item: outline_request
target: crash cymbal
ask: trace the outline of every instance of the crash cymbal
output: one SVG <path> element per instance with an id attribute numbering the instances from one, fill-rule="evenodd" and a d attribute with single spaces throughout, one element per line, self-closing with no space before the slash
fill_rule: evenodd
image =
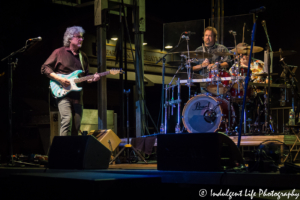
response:
<path id="1" fill-rule="evenodd" d="M 228 52 L 216 52 L 212 54 L 215 54 L 213 55 L 222 56 L 232 56 L 235 54 Z"/>
<path id="2" fill-rule="evenodd" d="M 214 55 L 213 54 L 205 52 L 193 51 L 189 51 L 190 57 L 191 58 L 203 59 L 208 58 L 210 58 Z M 184 51 L 180 52 L 174 52 L 171 54 L 182 54 L 187 56 L 188 54 L 188 52 L 187 51 Z"/>
<path id="3" fill-rule="evenodd" d="M 248 45 L 244 43 L 241 43 L 237 45 L 237 53 L 240 54 L 250 54 L 251 46 Z M 263 48 L 258 46 L 253 46 L 253 50 L 252 53 L 257 53 L 263 51 Z M 232 52 L 236 52 L 236 48 L 235 48 L 230 51 Z"/>
<path id="4" fill-rule="evenodd" d="M 273 56 L 275 57 L 279 57 L 280 55 L 280 53 L 282 57 L 283 57 L 296 54 L 297 52 L 293 50 L 287 50 L 285 51 L 281 51 L 281 53 L 279 51 L 273 52 Z"/>

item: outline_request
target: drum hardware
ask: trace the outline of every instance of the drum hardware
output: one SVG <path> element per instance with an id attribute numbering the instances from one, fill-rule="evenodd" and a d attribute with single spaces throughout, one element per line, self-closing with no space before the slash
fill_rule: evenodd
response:
<path id="1" fill-rule="evenodd" d="M 271 115 L 269 115 L 269 120 L 270 124 L 269 122 L 269 127 L 268 127 L 271 133 L 275 133 L 275 131 L 274 126 L 275 128 L 273 120 Z"/>
<path id="2" fill-rule="evenodd" d="M 165 57 L 175 50 L 184 40 L 181 40 L 181 39 L 181 35 L 178 43 L 175 47 L 171 49 L 162 57 L 154 64 L 157 64 L 162 61 L 162 87 L 161 94 L 162 92 L 161 99 L 161 105 L 164 105 L 165 99 L 164 100 L 165 96 L 164 92 L 165 90 L 165 80 L 164 82 L 165 74 L 165 63 L 166 59 Z M 164 106 L 161 106 L 161 114 L 162 112 L 161 119 L 161 124 L 164 124 L 164 115 L 163 117 L 164 110 Z M 166 134 L 166 123 L 165 124 L 165 130 L 164 130 Z M 166 116 L 165 118 L 165 122 L 168 122 L 166 120 Z M 182 35 L 184 33 L 180 34 Z M 178 81 L 180 80 L 179 78 Z M 166 112 L 166 109 L 165 110 Z"/>
<path id="3" fill-rule="evenodd" d="M 234 52 L 234 55 L 237 55 L 238 50 L 238 46 L 236 40 L 236 32 L 234 31 L 229 31 L 231 35 L 232 34 L 234 38 L 235 49 L 235 53 L 234 51 L 231 52 Z M 240 55 L 238 58 L 238 65 L 237 76 L 241 75 L 240 74 Z M 237 82 L 238 86 L 238 93 L 240 93 L 240 83 L 239 81 Z M 242 45 L 244 49 L 244 47 L 246 46 Z M 239 52 L 238 54 L 240 54 Z"/>
<path id="4" fill-rule="evenodd" d="M 181 108 L 181 101 L 182 101 L 180 97 L 181 90 L 180 79 L 178 78 L 176 85 L 169 85 L 173 82 L 171 80 L 170 84 L 165 86 L 165 105 L 164 103 L 165 111 L 165 133 L 167 133 L 167 130 L 168 118 L 170 115 L 170 106 L 171 108 L 171 114 L 173 117 L 173 110 L 176 106 L 177 104 L 177 115 L 178 113 L 177 119 L 177 123 L 175 128 L 180 129 L 181 117 L 181 112 L 180 114 Z M 174 96 L 174 90 L 176 86 L 177 88 L 177 98 L 175 101 Z M 170 96 L 170 89 L 172 89 L 172 95 Z M 172 98 L 168 100 L 168 97 L 171 97 Z"/>
<path id="5" fill-rule="evenodd" d="M 297 99 L 299 104 L 299 100 L 300 98 L 299 93 L 298 93 L 294 91 L 298 91 L 297 85 L 296 82 L 298 82 L 295 76 L 295 71 L 297 70 L 290 70 L 290 68 L 284 61 L 284 60 L 280 54 L 280 61 L 283 63 L 282 66 L 285 72 L 284 74 L 285 74 L 284 78 L 285 80 L 285 84 L 290 83 L 291 87 L 292 97 L 292 108 L 296 113 L 294 102 L 296 96 Z M 289 71 L 291 79 L 287 79 L 287 71 L 288 73 Z M 282 52 L 280 48 L 279 50 L 281 52 Z M 298 109 L 299 111 L 299 107 L 298 105 Z M 295 69 L 297 69 L 296 67 Z M 287 81 L 288 80 L 290 81 Z M 285 89 L 286 91 L 286 88 Z"/>
<path id="6" fill-rule="evenodd" d="M 193 58 L 199 59 L 212 58 L 213 56 L 213 54 L 211 53 L 206 52 L 194 51 L 183 51 L 181 52 L 174 52 L 171 54 L 181 54 L 183 56 L 188 56 L 188 55 Z"/>

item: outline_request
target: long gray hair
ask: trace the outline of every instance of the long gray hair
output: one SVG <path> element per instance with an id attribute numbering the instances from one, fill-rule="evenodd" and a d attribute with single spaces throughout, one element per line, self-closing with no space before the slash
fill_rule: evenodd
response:
<path id="1" fill-rule="evenodd" d="M 65 33 L 64 32 L 63 42 L 64 46 L 68 47 L 70 46 L 70 42 L 69 40 L 73 38 L 75 34 L 80 34 L 80 33 L 84 34 L 85 32 L 85 31 L 82 27 L 78 26 L 74 26 L 72 27 L 68 27 Z"/>

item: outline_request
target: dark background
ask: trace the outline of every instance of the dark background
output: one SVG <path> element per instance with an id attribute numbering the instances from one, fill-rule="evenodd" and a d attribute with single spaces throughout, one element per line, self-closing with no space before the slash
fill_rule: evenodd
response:
<path id="1" fill-rule="evenodd" d="M 14 135 L 22 141 L 29 136 L 32 130 L 20 128 L 25 119 L 32 115 L 40 115 L 49 113 L 48 100 L 48 79 L 44 76 L 40 74 L 40 67 L 48 57 L 54 49 L 61 47 L 63 35 L 67 27 L 75 25 L 83 26 L 87 33 L 96 35 L 96 29 L 94 25 L 94 7 L 90 6 L 79 8 L 54 4 L 49 0 L 11 0 L 0 3 L 0 57 L 1 59 L 13 52 L 24 46 L 27 39 L 41 36 L 43 41 L 35 44 L 25 52 L 16 56 L 19 60 L 19 64 L 13 73 L 13 97 Z M 249 10 L 265 6 L 267 11 L 259 14 L 255 45 L 265 47 L 267 42 L 266 37 L 261 24 L 262 19 L 266 21 L 268 31 L 273 51 L 278 51 L 280 47 L 284 50 L 294 50 L 298 52 L 297 54 L 286 58 L 285 61 L 291 65 L 299 65 L 300 50 L 299 25 L 299 2 L 295 1 L 239 0 L 233 0 L 229 1 L 225 1 L 225 16 L 249 14 Z M 163 49 L 163 23 L 180 22 L 193 20 L 206 19 L 205 24 L 208 25 L 208 20 L 211 16 L 211 0 L 193 1 L 174 1 L 146 0 L 146 26 L 145 39 L 149 45 L 157 49 Z M 7 145 L 7 117 L 8 99 L 7 76 L 0 76 L 0 142 Z M 160 101 L 160 93 L 161 85 L 156 85 L 153 87 L 146 88 L 146 101 L 151 114 L 155 122 L 158 120 Z M 119 102 L 116 100 L 120 98 L 118 83 L 108 85 L 108 109 L 114 109 L 116 113 L 120 113 Z M 89 96 L 90 99 L 85 107 L 96 109 L 97 101 L 96 96 Z M 7 70 L 6 62 L 0 62 L 0 74 Z M 134 136 L 135 119 L 131 118 L 130 124 L 132 131 L 132 136 Z M 281 72 L 281 67 L 276 61 L 274 67 L 274 72 Z M 96 84 L 89 86 L 88 91 L 95 91 Z M 5 145 L 1 145 L 1 152 L 6 152 L 7 146 Z M 127 86 L 131 89 L 134 84 L 134 81 Z M 263 59 L 262 54 L 257 54 L 257 58 Z M 296 73 L 296 77 L 299 77 L 300 69 Z M 47 104 L 39 105 L 41 101 Z M 246 27 L 251 30 L 251 26 Z M 130 116 L 135 116 L 132 112 Z M 87 2 L 82 0 L 82 3 Z M 125 135 L 118 135 L 122 137 Z"/>

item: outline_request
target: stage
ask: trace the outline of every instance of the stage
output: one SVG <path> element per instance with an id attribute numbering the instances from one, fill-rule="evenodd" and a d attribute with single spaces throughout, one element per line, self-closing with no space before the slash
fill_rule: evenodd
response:
<path id="1" fill-rule="evenodd" d="M 211 172 L 191 171 L 163 171 L 157 170 L 157 164 L 140 164 L 122 164 L 110 165 L 109 169 L 97 170 L 58 170 L 39 168 L 28 168 L 0 167 L 1 183 L 2 193 L 15 199 L 27 198 L 36 199 L 98 199 L 107 198 L 112 199 L 121 198 L 142 199 L 164 198 L 181 199 L 199 199 L 200 191 L 207 190 L 208 192 L 206 198 L 211 197 L 213 190 L 217 193 L 222 190 L 225 194 L 228 189 L 230 192 L 247 191 L 257 191 L 256 198 L 261 190 L 273 191 L 290 191 L 299 188 L 300 183 L 299 174 L 262 173 L 254 172 L 253 173 L 238 171 Z M 244 194 L 243 198 L 251 199 L 250 197 Z M 223 198 L 229 200 L 228 196 Z"/>

